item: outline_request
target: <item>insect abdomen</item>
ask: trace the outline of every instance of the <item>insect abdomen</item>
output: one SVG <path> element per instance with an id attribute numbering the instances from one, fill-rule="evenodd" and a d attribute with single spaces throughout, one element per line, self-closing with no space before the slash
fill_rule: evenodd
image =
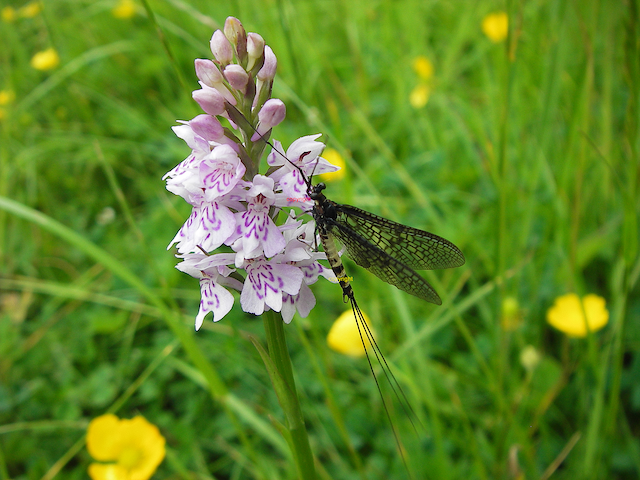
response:
<path id="1" fill-rule="evenodd" d="M 335 245 L 335 243 L 326 232 L 320 231 L 319 234 L 328 261 L 343 291 L 344 298 L 353 298 L 353 291 L 347 277 L 346 272 Z"/>

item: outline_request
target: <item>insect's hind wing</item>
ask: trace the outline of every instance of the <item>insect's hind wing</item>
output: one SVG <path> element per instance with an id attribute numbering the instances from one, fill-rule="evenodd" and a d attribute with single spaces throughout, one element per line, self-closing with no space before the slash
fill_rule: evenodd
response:
<path id="1" fill-rule="evenodd" d="M 454 244 L 445 239 L 434 234 L 398 223 L 350 205 L 337 204 L 337 222 L 348 226 L 385 252 L 407 266 L 414 269 L 438 269 L 458 267 L 465 263 L 464 255 Z"/>
<path id="2" fill-rule="evenodd" d="M 441 305 L 442 301 L 436 292 L 427 281 L 408 266 L 395 258 L 368 240 L 358 232 L 331 219 L 326 219 L 328 232 L 339 240 L 345 247 L 349 256 L 359 265 L 365 268 L 382 280 L 410 294 L 434 304 Z"/>

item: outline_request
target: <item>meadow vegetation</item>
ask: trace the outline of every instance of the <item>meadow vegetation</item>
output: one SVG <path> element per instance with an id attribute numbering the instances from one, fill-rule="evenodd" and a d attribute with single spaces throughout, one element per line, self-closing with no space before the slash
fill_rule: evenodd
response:
<path id="1" fill-rule="evenodd" d="M 261 359 L 246 334 L 264 338 L 261 319 L 241 311 L 237 294 L 234 309 L 218 324 L 207 318 L 199 333 L 193 327 L 199 300 L 198 281 L 176 270 L 174 252 L 165 249 L 190 212 L 188 204 L 166 191 L 161 177 L 190 153 L 169 127 L 202 113 L 190 94 L 197 87 L 193 59 L 211 57 L 208 40 L 230 14 L 240 19 L 247 30 L 260 33 L 279 59 L 274 95 L 287 104 L 287 118 L 272 134 L 286 146 L 301 135 L 317 133 L 345 159 L 345 177 L 327 184 L 328 197 L 446 237 L 462 249 L 467 263 L 461 268 L 425 274 L 444 300 L 439 308 L 398 291 L 347 260 L 346 267 L 360 306 L 371 320 L 382 348 L 422 425 L 415 430 L 389 390 L 384 393 L 415 479 L 631 479 L 640 477 L 640 315 L 638 230 L 640 166 L 640 14 L 637 0 L 622 2 L 535 0 L 524 2 L 281 0 L 250 1 L 176 0 L 123 3 L 49 0 L 34 13 L 17 4 L 2 11 L 0 69 L 0 479 L 85 478 L 91 458 L 83 442 L 89 420 L 111 411 L 126 419 L 141 414 L 166 437 L 167 456 L 154 478 L 215 479 L 295 479 L 289 448 L 270 419 L 283 417 Z M 325 335 L 345 308 L 339 287 L 323 280 L 312 287 L 318 302 L 307 319 L 296 317 L 285 329 L 320 479 L 408 478 L 366 361 L 341 355 L 328 348 Z M 571 337 L 547 323 L 547 311 L 566 293 L 604 298 L 609 319 L 601 330 Z M 509 14 L 509 36 L 489 38 L 482 30 L 483 18 L 500 10 Z"/>

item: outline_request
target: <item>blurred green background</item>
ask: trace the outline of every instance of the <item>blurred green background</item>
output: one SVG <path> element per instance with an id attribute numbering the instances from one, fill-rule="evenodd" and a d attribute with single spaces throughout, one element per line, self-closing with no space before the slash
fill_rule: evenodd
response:
<path id="1" fill-rule="evenodd" d="M 189 206 L 166 191 L 161 176 L 190 153 L 169 127 L 201 113 L 190 92 L 198 87 L 192 60 L 211 57 L 208 40 L 229 14 L 238 17 L 248 31 L 260 32 L 279 60 L 274 95 L 287 103 L 287 118 L 272 134 L 286 145 L 299 136 L 318 133 L 347 160 L 345 178 L 328 185 L 328 197 L 446 237 L 462 249 L 468 261 L 461 269 L 426 274 L 444 300 L 439 308 L 408 296 L 347 261 L 360 307 L 370 316 L 384 352 L 423 425 L 416 434 L 393 397 L 387 401 L 415 478 L 448 479 L 632 479 L 640 477 L 640 315 L 638 236 L 640 30 L 638 2 L 532 0 L 528 2 L 282 0 L 246 1 L 155 0 L 132 4 L 131 16 L 116 1 L 50 0 L 41 4 L 3 3 L 0 42 L 0 479 L 85 478 L 89 457 L 82 440 L 89 420 L 111 410 L 125 419 L 142 414 L 167 438 L 167 456 L 154 478 L 217 479 L 292 479 L 296 476 L 286 445 L 268 419 L 283 417 L 261 360 L 244 333 L 264 336 L 260 319 L 241 312 L 237 295 L 234 310 L 217 325 L 208 318 L 202 331 L 192 332 L 199 299 L 198 282 L 174 269 L 175 259 L 165 248 L 189 214 Z M 313 287 L 319 303 L 306 320 L 296 316 L 286 333 L 321 479 L 407 478 L 366 360 L 343 357 L 327 348 L 325 334 L 345 307 L 339 287 L 321 281 Z M 605 299 L 610 319 L 605 328 L 585 338 L 570 338 L 546 324 L 546 313 L 559 295 L 593 293 Z M 510 37 L 489 39 L 481 27 L 486 15 L 501 11 L 508 13 Z M 413 63 L 424 56 L 433 67 L 433 75 L 418 75 Z M 33 56 L 52 47 L 56 58 L 32 66 Z"/>

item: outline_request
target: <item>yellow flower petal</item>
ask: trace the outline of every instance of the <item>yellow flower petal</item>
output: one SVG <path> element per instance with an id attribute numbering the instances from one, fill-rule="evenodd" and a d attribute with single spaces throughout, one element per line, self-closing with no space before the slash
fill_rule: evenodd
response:
<path id="1" fill-rule="evenodd" d="M 139 415 L 131 420 L 119 418 L 111 414 L 106 414 L 91 421 L 87 434 L 87 448 L 92 457 L 100 461 L 113 463 L 106 466 L 95 464 L 88 470 L 94 480 L 126 478 L 128 480 L 146 480 L 151 477 L 165 456 L 165 440 L 160 433 L 157 427 Z M 123 471 L 126 473 L 126 477 L 117 476 Z"/>
<path id="2" fill-rule="evenodd" d="M 87 433 L 87 448 L 91 456 L 95 459 L 101 461 L 108 461 L 116 459 L 120 448 L 116 432 L 118 428 L 119 421 L 118 417 L 112 414 L 106 414 L 92 420 L 89 425 Z"/>
<path id="3" fill-rule="evenodd" d="M 328 334 L 327 339 L 328 346 L 333 350 L 344 355 L 355 357 L 361 357 L 365 355 L 365 351 L 362 342 L 363 337 L 366 342 L 367 348 L 370 348 L 371 344 L 365 336 L 365 332 L 360 329 L 362 333 L 361 338 L 352 309 L 343 313 L 333 324 Z M 368 326 L 370 326 L 370 320 L 363 312 L 363 316 Z"/>
<path id="4" fill-rule="evenodd" d="M 136 13 L 136 6 L 133 0 L 120 0 L 116 6 L 112 10 L 112 14 L 115 18 L 124 19 L 128 19 L 133 17 Z"/>
<path id="5" fill-rule="evenodd" d="M 430 60 L 424 56 L 417 56 L 413 61 L 412 65 L 414 70 L 419 77 L 424 80 L 429 80 L 433 75 L 433 66 Z"/>
<path id="6" fill-rule="evenodd" d="M 587 324 L 590 331 L 595 332 L 601 329 L 608 323 L 609 313 L 606 308 L 606 304 L 605 299 L 594 294 L 590 294 L 583 297 L 582 302 L 576 294 L 572 293 L 556 298 L 554 305 L 547 312 L 547 322 L 555 328 L 572 337 L 586 337 L 587 333 Z"/>
<path id="7" fill-rule="evenodd" d="M 341 168 L 338 171 L 325 173 L 318 175 L 318 178 L 322 181 L 334 181 L 341 180 L 345 175 L 345 168 L 346 164 L 343 158 L 337 150 L 330 148 L 328 148 L 323 151 L 322 157 L 332 164 Z"/>
<path id="8" fill-rule="evenodd" d="M 57 67 L 60 62 L 59 57 L 55 49 L 49 47 L 49 49 L 39 52 L 34 55 L 31 60 L 31 66 L 38 70 L 49 70 Z"/>
<path id="9" fill-rule="evenodd" d="M 424 107 L 427 103 L 429 99 L 431 91 L 430 86 L 422 84 L 415 87 L 410 94 L 409 101 L 412 107 L 418 109 Z"/>
<path id="10" fill-rule="evenodd" d="M 127 480 L 129 479 L 127 470 L 116 464 L 103 464 L 91 463 L 88 468 L 88 473 L 92 480 Z"/>
<path id="11" fill-rule="evenodd" d="M 506 39 L 508 32 L 508 16 L 506 12 L 498 12 L 486 15 L 482 22 L 482 30 L 487 37 L 494 43 L 498 43 Z"/>

